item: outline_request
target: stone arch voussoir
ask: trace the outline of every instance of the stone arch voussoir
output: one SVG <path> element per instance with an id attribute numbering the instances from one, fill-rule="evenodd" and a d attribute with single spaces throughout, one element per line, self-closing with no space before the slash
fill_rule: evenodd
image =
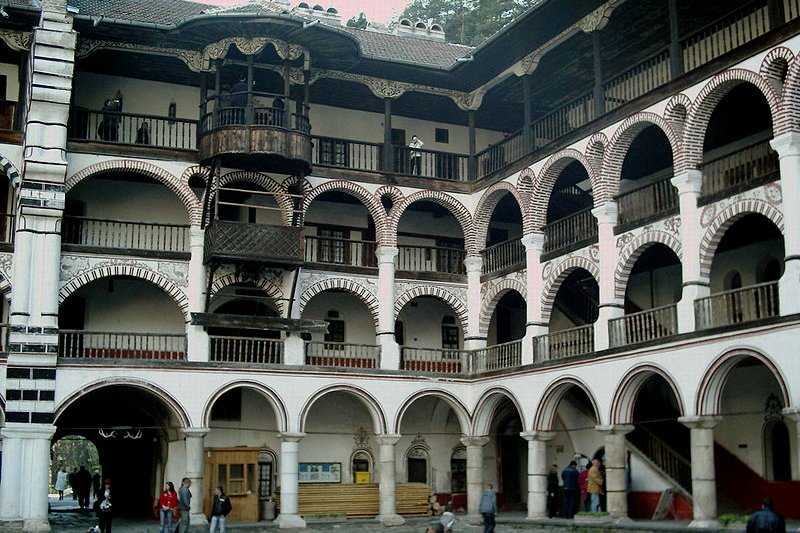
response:
<path id="1" fill-rule="evenodd" d="M 788 69 L 795 57 L 793 52 L 788 47 L 780 46 L 771 50 L 764 58 L 760 66 L 759 73 L 762 77 L 770 82 L 778 95 L 783 95 L 783 90 L 784 76 L 788 76 Z M 786 70 L 783 69 L 781 65 L 785 65 Z"/>
<path id="2" fill-rule="evenodd" d="M 468 315 L 466 305 L 452 292 L 442 287 L 433 285 L 421 284 L 423 285 L 417 285 L 407 290 L 398 297 L 395 302 L 395 316 L 397 316 L 404 307 L 408 303 L 415 298 L 423 296 L 435 297 L 448 304 L 456 314 L 462 327 L 462 332 L 467 333 Z"/>
<path id="3" fill-rule="evenodd" d="M 547 269 L 549 272 L 545 279 L 544 288 L 542 294 L 542 320 L 547 323 L 550 319 L 552 309 L 560 284 L 576 269 L 581 268 L 587 271 L 597 280 L 599 280 L 599 270 L 598 265 L 585 256 L 579 255 L 574 255 L 563 259 L 551 268 Z"/>
<path id="4" fill-rule="evenodd" d="M 338 191 L 346 193 L 359 200 L 369 213 L 372 218 L 375 225 L 376 235 L 382 238 L 386 224 L 386 212 L 380 201 L 380 197 L 372 194 L 364 188 L 356 183 L 344 180 L 335 180 L 326 182 L 314 188 L 305 196 L 302 208 L 304 219 L 312 202 L 321 194 L 332 191 Z"/>
<path id="5" fill-rule="evenodd" d="M 497 205 L 505 194 L 509 194 L 513 195 L 519 207 L 522 216 L 523 234 L 527 234 L 533 231 L 529 223 L 526 223 L 526 210 L 523 208 L 528 204 L 525 197 L 517 189 L 513 184 L 503 181 L 495 184 L 485 190 L 478 203 L 474 216 L 476 241 L 474 247 L 478 250 L 485 248 L 486 239 L 491 218 Z"/>
<path id="6" fill-rule="evenodd" d="M 266 296 L 271 299 L 277 311 L 280 316 L 285 316 L 285 303 L 281 287 L 272 280 L 263 278 L 252 280 L 242 272 L 238 272 L 225 275 L 213 281 L 211 288 L 211 295 L 212 301 L 219 293 L 223 289 L 227 286 L 244 283 L 249 281 L 253 282 L 255 286 L 263 290 Z"/>
<path id="7" fill-rule="evenodd" d="M 328 290 L 344 290 L 356 296 L 368 309 L 373 319 L 376 331 L 378 327 L 378 314 L 379 302 L 372 292 L 353 278 L 345 278 L 331 277 L 315 283 L 303 291 L 298 300 L 298 310 L 301 316 L 307 304 L 316 296 Z"/>
<path id="8" fill-rule="evenodd" d="M 630 274 L 636 262 L 643 253 L 651 246 L 659 243 L 665 245 L 673 251 L 678 258 L 682 260 L 682 246 L 680 240 L 674 235 L 662 230 L 649 230 L 639 235 L 631 241 L 621 250 L 614 277 L 615 281 L 615 297 L 619 299 L 624 299 L 626 289 Z"/>
<path id="9" fill-rule="evenodd" d="M 530 197 L 530 214 L 532 227 L 537 231 L 546 224 L 546 218 L 550 197 L 558 177 L 565 168 L 574 161 L 578 161 L 587 171 L 592 187 L 595 206 L 603 205 L 598 198 L 598 191 L 602 192 L 603 188 L 598 182 L 599 178 L 597 170 L 581 152 L 571 148 L 567 148 L 556 153 L 549 157 L 534 183 L 533 192 Z"/>
<path id="10" fill-rule="evenodd" d="M 664 118 L 668 121 L 676 135 L 682 140 L 689 111 L 692 105 L 692 101 L 685 93 L 678 93 L 671 98 L 667 103 L 664 113 Z"/>
<path id="11" fill-rule="evenodd" d="M 283 184 L 269 176 L 258 172 L 248 171 L 233 171 L 220 176 L 217 186 L 221 188 L 228 184 L 241 181 L 255 184 L 262 188 L 266 192 L 274 194 L 274 198 L 281 211 L 281 218 L 283 226 L 291 226 L 293 217 L 292 211 L 294 207 L 292 199 L 286 195 L 287 191 Z"/>
<path id="12" fill-rule="evenodd" d="M 644 384 L 653 376 L 658 376 L 665 380 L 672 391 L 677 403 L 680 416 L 684 416 L 686 412 L 684 407 L 685 401 L 681 394 L 678 382 L 669 372 L 659 366 L 652 364 L 645 364 L 631 369 L 623 376 L 615 390 L 615 394 L 612 403 L 610 423 L 615 424 L 633 424 L 634 409 L 638 394 Z"/>
<path id="13" fill-rule="evenodd" d="M 349 385 L 341 384 L 328 386 L 313 393 L 310 398 L 306 401 L 301 410 L 298 426 L 301 432 L 305 431 L 308 414 L 315 403 L 327 394 L 338 392 L 343 392 L 353 396 L 361 401 L 369 413 L 373 421 L 373 429 L 376 435 L 387 434 L 387 418 L 383 408 L 378 400 L 369 392 L 359 387 Z"/>
<path id="14" fill-rule="evenodd" d="M 488 330 L 494 310 L 498 302 L 510 291 L 515 291 L 519 293 L 523 299 L 527 300 L 527 288 L 525 284 L 517 280 L 507 278 L 490 287 L 485 295 L 482 296 L 483 304 L 479 317 L 479 330 L 481 335 L 485 335 Z"/>
<path id="15" fill-rule="evenodd" d="M 461 227 L 465 244 L 465 250 L 467 255 L 475 255 L 479 252 L 475 248 L 475 231 L 473 221 L 468 209 L 460 202 L 456 199 L 441 191 L 427 190 L 419 191 L 405 198 L 393 208 L 389 218 L 389 224 L 391 227 L 392 244 L 386 244 L 392 246 L 396 245 L 397 228 L 404 212 L 412 204 L 419 201 L 429 201 L 437 204 L 449 210 L 452 215 L 457 219 Z"/>
<path id="16" fill-rule="evenodd" d="M 590 401 L 595 417 L 597 424 L 601 424 L 602 420 L 597 402 L 591 390 L 583 381 L 576 377 L 572 376 L 564 376 L 549 385 L 543 394 L 535 413 L 532 431 L 553 431 L 559 405 L 564 396 L 571 388 L 575 387 L 584 392 Z"/>

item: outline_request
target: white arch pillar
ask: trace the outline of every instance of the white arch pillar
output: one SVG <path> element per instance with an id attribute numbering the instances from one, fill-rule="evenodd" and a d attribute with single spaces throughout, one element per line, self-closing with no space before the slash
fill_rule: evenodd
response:
<path id="1" fill-rule="evenodd" d="M 400 369 L 400 350 L 395 338 L 395 318 L 394 307 L 396 298 L 395 289 L 395 273 L 396 267 L 395 262 L 400 250 L 396 247 L 379 246 L 376 251 L 378 263 L 378 322 L 377 343 L 381 347 L 380 368 L 394 370 Z"/>
<path id="2" fill-rule="evenodd" d="M 626 442 L 625 435 L 629 433 L 635 428 L 631 425 L 610 425 L 608 426 L 596 426 L 597 430 L 604 434 L 604 445 L 606 460 L 606 484 L 605 489 L 607 497 L 607 508 L 610 516 L 618 521 L 624 521 L 629 519 L 628 515 L 626 469 Z"/>
<path id="3" fill-rule="evenodd" d="M 402 436 L 398 434 L 385 434 L 376 436 L 376 440 L 379 446 L 379 514 L 377 518 L 382 525 L 391 526 L 401 525 L 405 523 L 405 519 L 396 513 L 396 479 L 395 446 Z"/>
<path id="4" fill-rule="evenodd" d="M 689 527 L 706 528 L 718 528 L 719 524 L 717 520 L 717 501 L 714 456 L 714 428 L 720 421 L 722 417 L 714 416 L 679 417 L 678 421 L 690 428 L 691 464 L 693 507 L 693 519 Z"/>
<path id="5" fill-rule="evenodd" d="M 779 282 L 779 295 L 780 315 L 786 315 L 800 313 L 800 300 L 797 296 L 800 292 L 800 132 L 788 132 L 774 138 L 770 143 L 771 147 L 779 154 L 780 162 L 780 178 L 783 201 L 785 262 L 784 273 Z"/>
<path id="6" fill-rule="evenodd" d="M 548 474 L 546 447 L 548 442 L 554 438 L 556 432 L 532 431 L 519 433 L 521 437 L 528 441 L 528 468 L 527 472 L 528 486 L 527 504 L 528 510 L 527 519 L 536 519 L 547 518 L 547 472 Z"/>
<path id="7" fill-rule="evenodd" d="M 543 233 L 531 233 L 522 237 L 521 242 L 525 248 L 526 260 L 526 290 L 527 294 L 526 305 L 526 331 L 523 342 L 522 351 L 522 365 L 534 363 L 533 348 L 533 338 L 548 333 L 548 324 L 543 321 L 542 314 L 541 294 L 544 286 L 542 272 L 541 256 L 545 238 Z"/>
<path id="8" fill-rule="evenodd" d="M 186 464 L 185 471 L 192 484 L 192 492 L 190 516 L 190 525 L 202 525 L 208 523 L 204 511 L 205 488 L 204 485 L 204 438 L 209 432 L 208 428 L 202 427 L 200 428 L 184 428 Z"/>
<path id="9" fill-rule="evenodd" d="M 612 201 L 606 203 L 599 207 L 592 209 L 592 215 L 598 220 L 599 274 L 599 315 L 594 327 L 594 350 L 599 351 L 609 348 L 609 320 L 620 317 L 624 314 L 624 306 L 622 301 L 617 299 L 615 295 L 615 272 L 619 259 L 619 255 L 614 234 L 614 228 L 618 220 L 618 204 Z"/>
<path id="10" fill-rule="evenodd" d="M 306 433 L 283 433 L 278 436 L 281 441 L 280 474 L 281 485 L 280 490 L 280 513 L 275 521 L 280 528 L 306 528 L 306 522 L 299 514 L 299 486 L 298 469 L 299 443 Z"/>
<path id="11" fill-rule="evenodd" d="M 189 312 L 201 312 L 205 311 L 206 271 L 203 263 L 204 251 L 204 231 L 198 226 L 190 226 L 190 259 L 188 273 L 188 291 Z M 189 361 L 208 361 L 210 351 L 208 335 L 203 327 L 187 324 L 187 356 Z"/>
<path id="12" fill-rule="evenodd" d="M 467 330 L 464 336 L 464 349 L 476 349 L 485 348 L 487 344 L 487 339 L 485 335 L 481 335 L 480 328 L 480 311 L 482 306 L 481 289 L 481 275 L 483 268 L 483 258 L 480 256 L 467 256 L 464 261 L 467 275 L 467 307 L 468 311 Z"/>
<path id="13" fill-rule="evenodd" d="M 475 437 L 469 436 L 459 439 L 466 448 L 467 462 L 467 504 L 468 520 L 471 522 L 480 523 L 482 519 L 478 510 L 481 496 L 483 489 L 483 447 L 489 442 L 489 438 L 485 436 L 479 436 Z"/>

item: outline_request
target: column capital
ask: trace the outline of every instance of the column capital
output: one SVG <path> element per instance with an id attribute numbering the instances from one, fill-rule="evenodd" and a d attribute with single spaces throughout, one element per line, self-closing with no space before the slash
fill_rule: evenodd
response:
<path id="1" fill-rule="evenodd" d="M 599 224 L 607 224 L 616 225 L 618 220 L 618 215 L 619 211 L 617 202 L 609 201 L 598 207 L 596 207 L 591 210 L 592 215 L 596 218 Z"/>
<path id="2" fill-rule="evenodd" d="M 298 432 L 284 432 L 278 434 L 278 437 L 281 442 L 293 442 L 295 443 L 301 441 L 306 435 L 306 433 Z"/>
<path id="3" fill-rule="evenodd" d="M 0 435 L 4 438 L 31 439 L 51 439 L 55 433 L 56 427 L 52 425 L 33 425 L 10 422 L 7 422 L 5 426 L 0 429 Z"/>
<path id="4" fill-rule="evenodd" d="M 671 184 L 678 189 L 679 195 L 686 194 L 700 194 L 702 183 L 702 171 L 698 169 L 689 169 L 674 175 L 674 177 L 670 179 Z"/>
<path id="5" fill-rule="evenodd" d="M 481 273 L 483 268 L 483 257 L 479 255 L 470 255 L 465 258 L 464 263 L 467 273 Z"/>
<path id="6" fill-rule="evenodd" d="M 533 250 L 533 251 L 541 253 L 543 249 L 545 238 L 544 233 L 537 232 L 535 233 L 531 233 L 521 236 L 521 242 L 527 251 Z"/>
<path id="7" fill-rule="evenodd" d="M 722 419 L 722 416 L 684 416 L 678 418 L 678 422 L 691 429 L 712 429 L 717 426 Z"/>
<path id="8" fill-rule="evenodd" d="M 202 438 L 206 436 L 209 432 L 211 428 L 203 427 L 189 427 L 187 428 L 183 428 L 182 431 L 185 438 Z"/>
<path id="9" fill-rule="evenodd" d="M 392 263 L 393 265 L 395 259 L 399 253 L 399 248 L 395 247 L 383 246 L 378 246 L 375 253 L 378 261 L 378 263 Z"/>
<path id="10" fill-rule="evenodd" d="M 800 408 L 796 407 L 787 407 L 781 410 L 783 416 L 791 420 L 796 422 L 800 422 Z"/>
<path id="11" fill-rule="evenodd" d="M 399 434 L 378 434 L 380 435 L 375 435 L 375 439 L 377 443 L 381 446 L 388 445 L 392 446 L 396 445 L 398 441 L 403 437 Z"/>
<path id="12" fill-rule="evenodd" d="M 468 447 L 472 446 L 476 446 L 481 447 L 485 445 L 490 441 L 489 437 L 485 436 L 464 436 L 459 439 L 461 443 Z"/>
<path id="13" fill-rule="evenodd" d="M 624 424 L 616 424 L 612 425 L 601 425 L 595 426 L 596 430 L 607 434 L 608 435 L 626 435 L 634 430 L 634 425 Z"/>
<path id="14" fill-rule="evenodd" d="M 770 146 L 778 153 L 780 158 L 788 156 L 795 156 L 800 155 L 800 132 L 787 132 L 774 137 L 770 142 Z"/>
<path id="15" fill-rule="evenodd" d="M 191 225 L 189 229 L 190 235 L 190 236 L 194 237 L 199 236 L 203 236 L 204 234 L 204 229 L 202 228 L 198 225 Z"/>
<path id="16" fill-rule="evenodd" d="M 527 431 L 520 433 L 520 437 L 530 442 L 535 441 L 547 442 L 551 440 L 556 436 L 556 432 L 550 431 Z"/>

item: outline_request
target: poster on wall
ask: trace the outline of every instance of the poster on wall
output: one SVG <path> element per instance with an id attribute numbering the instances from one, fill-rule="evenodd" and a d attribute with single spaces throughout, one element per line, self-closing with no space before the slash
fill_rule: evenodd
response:
<path id="1" fill-rule="evenodd" d="M 298 479 L 300 483 L 341 483 L 341 463 L 299 463 L 298 468 Z"/>

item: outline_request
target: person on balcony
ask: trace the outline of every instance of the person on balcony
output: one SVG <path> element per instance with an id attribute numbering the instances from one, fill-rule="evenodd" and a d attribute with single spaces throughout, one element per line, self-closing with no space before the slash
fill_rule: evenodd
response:
<path id="1" fill-rule="evenodd" d="M 272 125 L 281 126 L 284 124 L 285 103 L 282 97 L 276 96 L 272 103 L 272 110 L 271 123 Z"/>
<path id="2" fill-rule="evenodd" d="M 143 121 L 140 126 L 137 130 L 136 140 L 136 144 L 150 145 L 150 139 L 149 124 L 147 121 Z"/>
<path id="3" fill-rule="evenodd" d="M 114 142 L 117 141 L 118 130 L 118 126 L 120 118 L 119 114 L 121 107 L 121 101 L 114 99 L 106 99 L 101 111 L 103 118 L 98 127 L 98 135 L 101 140 Z"/>
<path id="4" fill-rule="evenodd" d="M 415 135 L 412 135 L 409 147 L 411 149 L 410 156 L 410 173 L 413 174 L 419 175 L 421 171 L 422 153 L 419 149 L 423 148 L 424 142 Z"/>
<path id="5" fill-rule="evenodd" d="M 237 124 L 243 124 L 245 116 L 245 107 L 247 106 L 248 98 L 247 78 L 243 76 L 232 86 L 230 92 L 231 92 L 230 105 L 235 109 L 232 109 L 232 123 Z"/>

